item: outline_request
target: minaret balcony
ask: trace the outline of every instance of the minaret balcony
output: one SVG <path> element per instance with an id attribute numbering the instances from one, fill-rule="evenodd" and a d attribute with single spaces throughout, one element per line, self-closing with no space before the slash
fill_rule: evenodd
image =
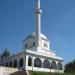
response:
<path id="1" fill-rule="evenodd" d="M 42 10 L 41 9 L 37 9 L 35 12 L 36 15 L 41 14 L 42 14 Z"/>

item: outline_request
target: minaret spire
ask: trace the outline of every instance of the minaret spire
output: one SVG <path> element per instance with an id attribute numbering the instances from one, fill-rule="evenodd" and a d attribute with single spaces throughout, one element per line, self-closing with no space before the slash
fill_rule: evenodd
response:
<path id="1" fill-rule="evenodd" d="M 36 0 L 36 13 L 35 11 L 36 17 L 36 29 L 35 33 L 36 39 L 36 46 L 37 48 L 40 47 L 40 39 L 41 27 L 41 17 L 42 11 L 40 7 L 40 0 Z"/>

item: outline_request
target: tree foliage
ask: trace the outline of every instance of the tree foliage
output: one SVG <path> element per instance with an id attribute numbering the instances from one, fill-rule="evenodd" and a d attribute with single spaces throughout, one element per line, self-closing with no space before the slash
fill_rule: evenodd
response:
<path id="1" fill-rule="evenodd" d="M 6 47 L 1 55 L 1 57 L 2 59 L 7 57 L 10 56 L 10 53 L 8 49 Z"/>
<path id="2" fill-rule="evenodd" d="M 65 72 L 71 72 L 71 73 L 75 72 L 75 60 L 73 60 L 73 61 L 68 63 L 68 64 L 65 65 Z"/>

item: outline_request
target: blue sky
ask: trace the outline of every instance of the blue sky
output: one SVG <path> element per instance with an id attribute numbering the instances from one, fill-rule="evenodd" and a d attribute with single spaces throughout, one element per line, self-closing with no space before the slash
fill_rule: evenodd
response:
<path id="1" fill-rule="evenodd" d="M 44 33 L 48 38 L 49 40 L 50 38 L 51 44 L 51 49 L 57 52 L 56 53 L 56 54 L 64 58 L 64 62 L 66 63 L 74 59 L 75 59 L 75 0 L 41 0 L 41 7 L 43 11 L 42 18 L 42 33 Z M 1 46 L 2 44 L 4 48 L 8 48 L 9 50 L 12 54 L 15 53 L 20 52 L 22 49 L 22 40 L 26 38 L 26 36 L 27 36 L 33 32 L 35 31 L 35 17 L 34 13 L 35 7 L 35 0 L 0 0 L 0 52 L 2 52 L 1 50 Z"/>

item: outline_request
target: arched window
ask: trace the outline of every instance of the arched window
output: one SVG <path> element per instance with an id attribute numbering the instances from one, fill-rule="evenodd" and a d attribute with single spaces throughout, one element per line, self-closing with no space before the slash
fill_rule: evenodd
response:
<path id="1" fill-rule="evenodd" d="M 62 70 L 62 66 L 61 62 L 58 62 L 58 70 Z"/>
<path id="2" fill-rule="evenodd" d="M 50 68 L 50 64 L 49 60 L 45 59 L 43 62 L 43 68 Z"/>
<path id="3" fill-rule="evenodd" d="M 30 57 L 28 57 L 28 66 L 32 66 L 32 58 Z"/>
<path id="4" fill-rule="evenodd" d="M 34 63 L 34 67 L 40 67 L 41 68 L 42 67 L 42 63 L 41 59 L 37 58 L 35 58 Z"/>
<path id="5" fill-rule="evenodd" d="M 6 61 L 5 66 L 8 67 L 8 62 L 7 63 Z"/>
<path id="6" fill-rule="evenodd" d="M 25 48 L 28 48 L 28 44 L 25 44 Z"/>
<path id="7" fill-rule="evenodd" d="M 10 61 L 9 66 L 12 67 L 12 61 Z"/>
<path id="8" fill-rule="evenodd" d="M 57 66 L 55 61 L 52 61 L 51 66 L 52 69 L 57 69 Z"/>
<path id="9" fill-rule="evenodd" d="M 2 63 L 2 66 L 4 66 L 4 63 Z"/>
<path id="10" fill-rule="evenodd" d="M 17 60 L 15 58 L 14 63 L 14 68 L 17 68 Z"/>
<path id="11" fill-rule="evenodd" d="M 19 62 L 19 67 L 23 67 L 23 58 L 21 58 Z"/>

